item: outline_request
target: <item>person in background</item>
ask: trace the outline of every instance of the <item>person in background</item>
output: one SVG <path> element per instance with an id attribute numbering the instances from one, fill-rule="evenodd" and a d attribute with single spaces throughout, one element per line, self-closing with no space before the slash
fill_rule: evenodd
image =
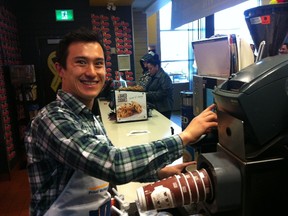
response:
<path id="1" fill-rule="evenodd" d="M 150 76 L 147 66 L 147 61 L 150 59 L 154 58 L 159 59 L 159 55 L 152 51 L 150 51 L 144 55 L 140 60 L 140 63 L 142 70 L 143 68 L 142 75 L 139 79 L 137 84 L 143 87 L 143 89 L 145 89 L 148 82 L 150 78 Z"/>
<path id="2" fill-rule="evenodd" d="M 105 62 L 105 49 L 97 32 L 85 28 L 81 28 L 65 35 L 58 45 L 55 66 L 62 80 L 62 88 L 58 90 L 56 99 L 41 109 L 29 125 L 25 137 L 25 146 L 27 154 L 27 167 L 31 191 L 30 216 L 41 215 L 63 216 L 72 215 L 99 215 L 103 216 L 110 215 L 111 198 L 108 192 L 109 182 L 117 185 L 133 181 L 146 182 L 156 181 L 176 174 L 180 174 L 184 167 L 192 163 L 184 163 L 171 166 L 166 166 L 182 156 L 184 146 L 195 141 L 212 127 L 217 127 L 217 115 L 212 111 L 216 105 L 211 106 L 192 120 L 185 130 L 178 134 L 148 143 L 122 148 L 116 148 L 107 136 L 101 120 L 91 112 L 94 100 L 101 91 L 105 82 L 106 71 Z"/>
<path id="3" fill-rule="evenodd" d="M 147 65 L 150 77 L 151 77 L 147 84 L 145 89 L 146 93 L 147 102 L 153 104 L 158 111 L 169 119 L 170 119 L 172 113 L 173 105 L 173 87 L 172 82 L 169 76 L 163 69 L 160 65 L 161 63 L 159 59 L 157 58 L 152 58 L 147 61 Z"/>
<path id="4" fill-rule="evenodd" d="M 288 54 L 288 43 L 283 43 L 279 50 L 279 54 Z"/>

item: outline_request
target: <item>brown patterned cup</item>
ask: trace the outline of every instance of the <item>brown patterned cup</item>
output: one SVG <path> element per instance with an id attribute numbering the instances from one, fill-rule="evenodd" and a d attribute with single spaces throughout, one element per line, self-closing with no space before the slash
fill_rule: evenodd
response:
<path id="1" fill-rule="evenodd" d="M 210 179 L 205 169 L 197 170 L 192 172 L 188 172 L 184 174 L 179 175 L 175 175 L 171 177 L 146 185 L 137 189 L 137 195 L 139 203 L 141 210 L 145 211 L 155 209 L 165 209 L 177 207 L 193 203 L 197 203 L 201 201 L 205 201 L 208 196 L 210 197 L 212 191 Z"/>

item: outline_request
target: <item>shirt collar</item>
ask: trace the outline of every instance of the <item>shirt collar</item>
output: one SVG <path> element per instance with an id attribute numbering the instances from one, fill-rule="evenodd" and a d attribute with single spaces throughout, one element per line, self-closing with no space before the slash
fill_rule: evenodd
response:
<path id="1" fill-rule="evenodd" d="M 57 93 L 57 100 L 61 100 L 66 105 L 75 113 L 79 114 L 81 112 L 86 110 L 86 112 L 88 111 L 89 113 L 89 109 L 84 104 L 71 94 L 63 91 L 62 89 L 59 89 Z"/>

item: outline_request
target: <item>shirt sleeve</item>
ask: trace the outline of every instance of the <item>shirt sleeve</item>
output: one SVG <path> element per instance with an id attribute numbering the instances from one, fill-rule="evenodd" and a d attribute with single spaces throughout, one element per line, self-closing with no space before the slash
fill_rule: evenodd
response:
<path id="1" fill-rule="evenodd" d="M 123 148 L 115 148 L 103 132 L 104 130 L 99 123 L 93 130 L 88 130 L 73 117 L 66 114 L 59 114 L 58 112 L 57 116 L 48 116 L 36 119 L 33 124 L 34 132 L 38 141 L 34 141 L 38 148 L 50 157 L 74 169 L 79 169 L 92 176 L 117 184 L 122 184 L 134 181 L 146 181 L 157 180 L 157 170 L 174 161 L 182 156 L 183 148 L 182 141 L 180 137 L 176 135 L 146 144 L 139 145 Z"/>

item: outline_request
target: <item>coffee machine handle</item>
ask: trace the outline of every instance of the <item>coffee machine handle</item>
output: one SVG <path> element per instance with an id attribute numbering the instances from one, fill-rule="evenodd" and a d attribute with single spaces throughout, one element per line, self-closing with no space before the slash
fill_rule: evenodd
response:
<path id="1" fill-rule="evenodd" d="M 264 40 L 260 43 L 259 47 L 258 54 L 255 61 L 256 62 L 260 61 L 262 58 L 264 48 L 265 48 L 266 43 Z"/>

